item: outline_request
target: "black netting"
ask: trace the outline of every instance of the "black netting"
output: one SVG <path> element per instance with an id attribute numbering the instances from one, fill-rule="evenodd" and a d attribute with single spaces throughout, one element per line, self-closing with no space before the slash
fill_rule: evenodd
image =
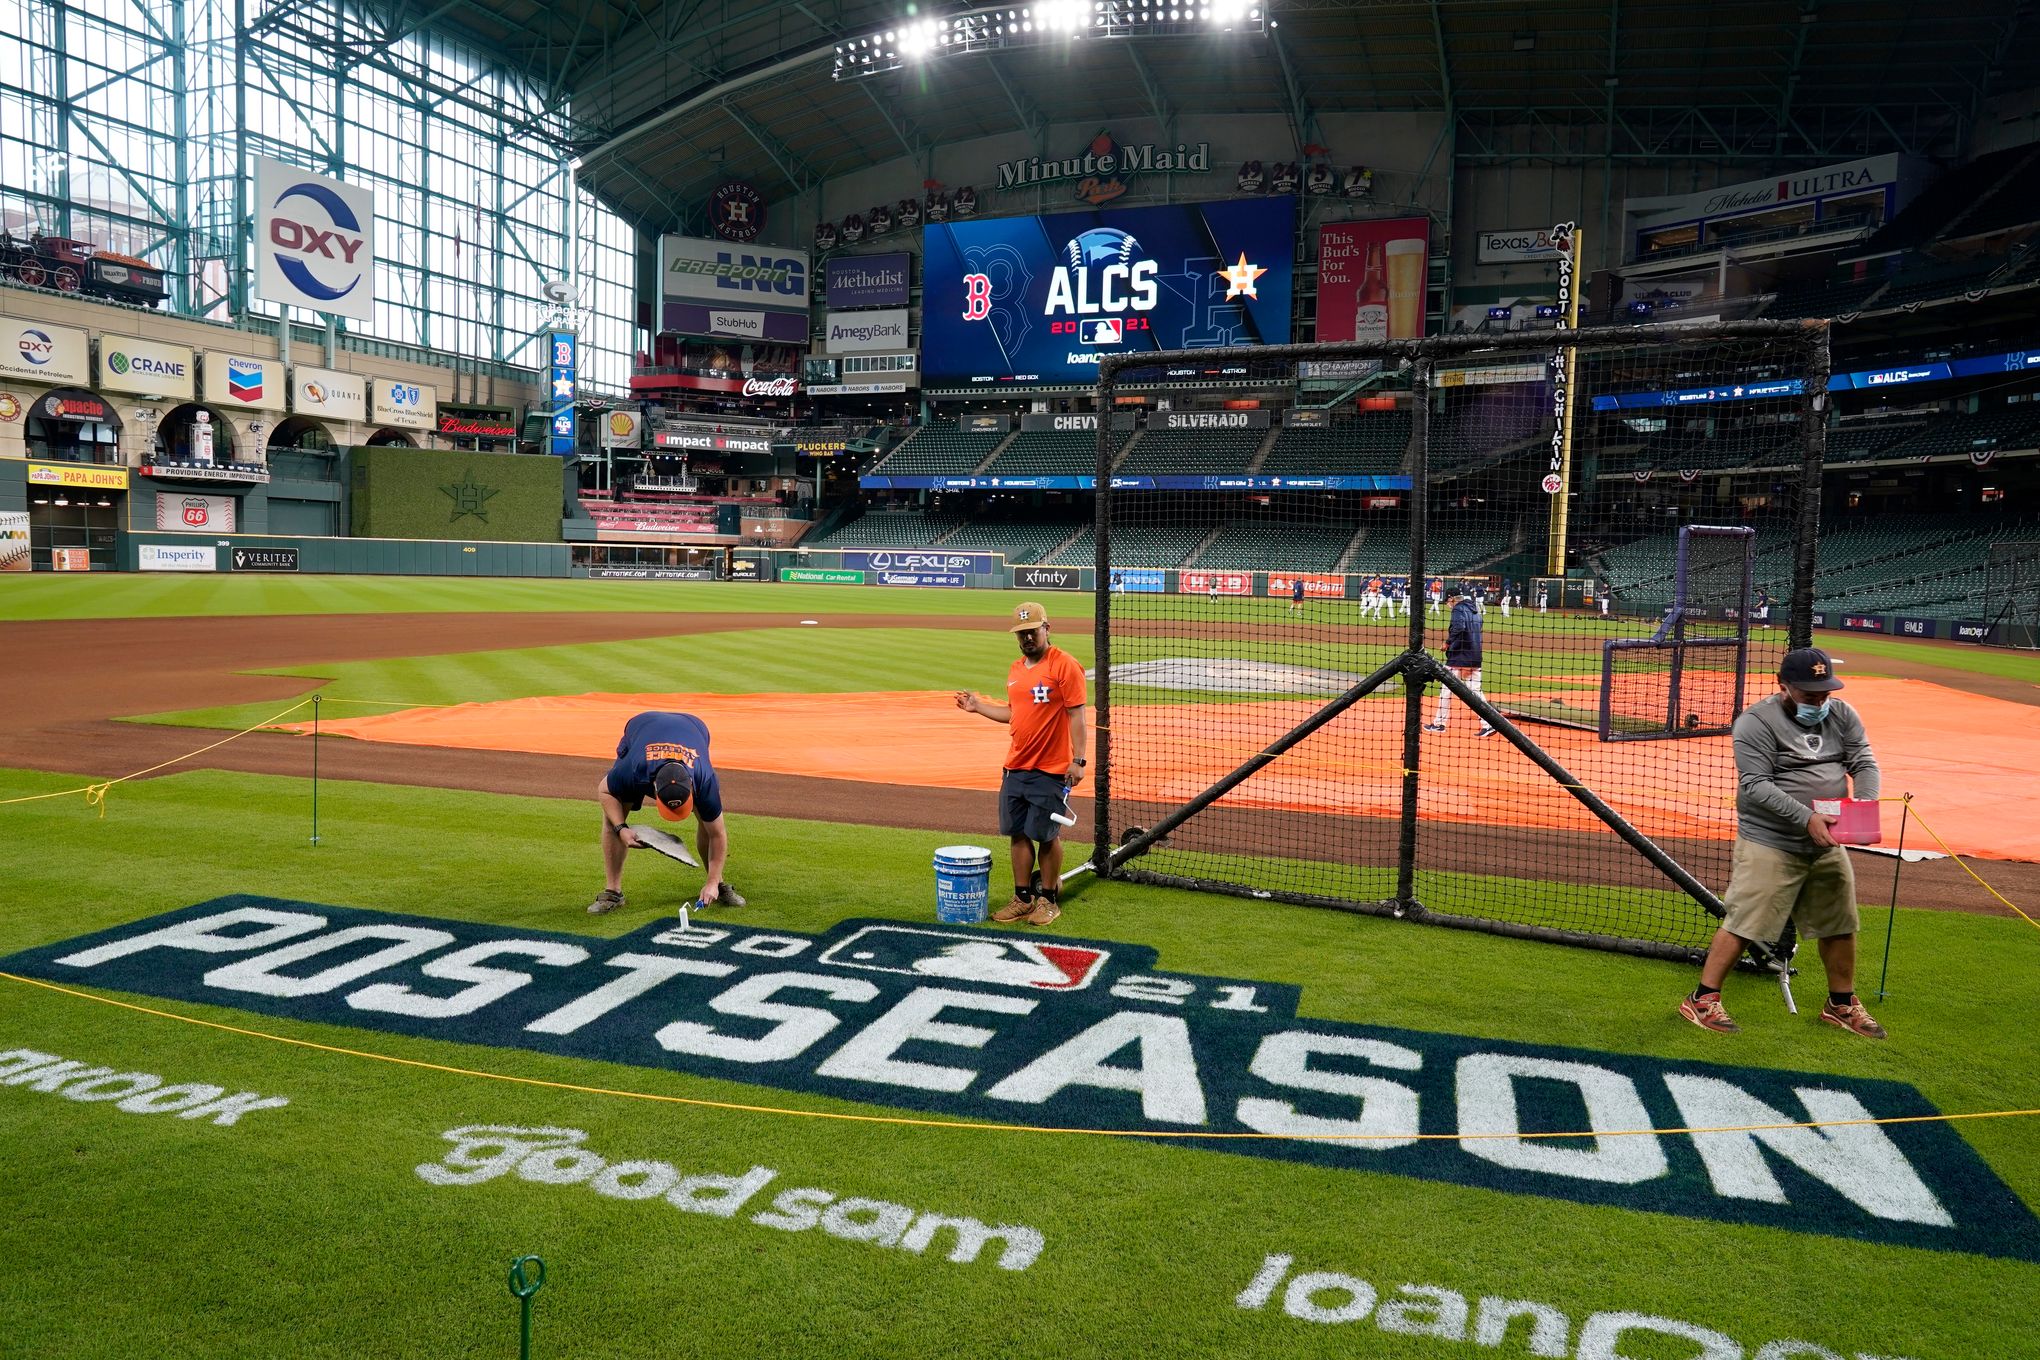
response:
<path id="1" fill-rule="evenodd" d="M 1668 953 L 1702 947 L 1714 926 L 1705 903 L 1725 885 L 1734 828 L 1734 770 L 1728 730 L 1740 708 L 1769 692 L 1794 619 L 1808 619 L 1816 497 L 1806 471 L 1826 375 L 1822 333 L 1762 324 L 1706 330 L 1573 333 L 1564 368 L 1520 337 L 1385 347 L 1297 346 L 1307 361 L 1381 359 L 1379 370 L 1314 414 L 1225 412 L 1173 418 L 1171 468 L 1207 422 L 1231 439 L 1221 460 L 1248 472 L 1182 491 L 1125 472 L 1150 433 L 1113 452 L 1100 498 L 1100 696 L 1107 707 L 1098 837 L 1123 850 L 1111 869 L 1132 877 Z"/>

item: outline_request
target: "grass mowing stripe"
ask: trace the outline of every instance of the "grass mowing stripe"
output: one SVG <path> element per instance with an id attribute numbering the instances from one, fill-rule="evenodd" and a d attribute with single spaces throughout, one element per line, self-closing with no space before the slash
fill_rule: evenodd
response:
<path id="1" fill-rule="evenodd" d="M 795 627 L 377 661 L 331 663 L 267 670 L 261 674 L 302 676 L 345 716 L 373 710 L 355 700 L 435 705 L 590 692 L 686 692 L 732 694 L 763 692 L 846 693 L 970 688 L 997 694 L 1016 651 L 1006 632 L 902 629 L 808 629 Z M 149 716 L 146 721 L 208 727 L 244 725 L 264 717 L 259 703 Z M 1081 664 L 1090 660 L 1088 639 L 1080 639 L 1070 648 Z"/>
<path id="2" fill-rule="evenodd" d="M 1205 1149 L 1009 1135 L 855 1126 L 855 1132 L 736 1112 L 673 1112 L 265 1050 L 248 1042 L 0 990 L 0 1035 L 84 1061 L 290 1096 L 275 1123 L 222 1131 L 0 1088 L 0 1197 L 11 1264 L 0 1283 L 12 1344 L 36 1356 L 124 1356 L 138 1333 L 169 1354 L 497 1354 L 515 1329 L 500 1275 L 510 1255 L 538 1250 L 554 1274 L 538 1305 L 542 1353 L 660 1356 L 789 1350 L 826 1334 L 834 1356 L 946 1353 L 1446 1357 L 1457 1348 L 1360 1324 L 1322 1328 L 1233 1304 L 1267 1251 L 1295 1254 L 1299 1269 L 1352 1270 L 1388 1294 L 1402 1281 L 1557 1304 L 1579 1325 L 1595 1309 L 1624 1309 L 1721 1327 L 1751 1352 L 1770 1338 L 1805 1337 L 1836 1350 L 1941 1360 L 2006 1354 L 2040 1274 L 2033 1266 L 1538 1199 L 1385 1174 L 1260 1161 Z M 0 898 L 31 908 L 0 915 L 0 950 L 70 936 L 233 890 L 611 936 L 668 907 L 691 883 L 677 868 L 632 864 L 626 920 L 580 913 L 596 869 L 587 803 L 350 784 L 322 795 L 323 846 L 305 843 L 305 782 L 202 771 L 139 784 L 100 821 L 67 804 L 0 812 L 37 854 L 0 862 Z M 1721 1062 L 1724 1043 L 1669 1014 L 1686 969 L 1282 906 L 1094 883 L 1074 895 L 1064 924 L 1073 934 L 1154 945 L 1166 970 L 1301 983 L 1305 1015 Z M 1734 1063 L 1907 1080 L 1946 1110 L 2035 1103 L 2040 1038 L 2003 1018 L 2040 1007 L 2040 970 L 2006 967 L 2007 923 L 1990 918 L 1902 911 L 1888 1045 L 1864 1044 L 1782 1015 L 1769 984 L 1734 978 Z M 412 1169 L 446 1155 L 441 1131 L 476 1122 L 581 1128 L 604 1157 L 666 1159 L 690 1174 L 768 1165 L 793 1184 L 1041 1228 L 1050 1245 L 1040 1264 L 1020 1276 L 616 1200 L 511 1176 L 470 1187 L 429 1187 Z M 746 925 L 814 931 L 850 913 L 928 921 L 931 834 L 748 818 L 732 810 L 732 877 L 753 898 Z M 415 1059 L 706 1098 L 757 1101 L 759 1090 L 736 1082 L 391 1036 L 388 1051 Z M 2028 1200 L 2040 1191 L 2040 1146 L 2006 1121 L 1962 1131 Z M 132 1288 L 137 1242 L 208 1253 L 183 1293 Z M 360 1047 L 358 1030 L 277 1021 L 293 1037 Z M 57 788 L 61 776 L 0 773 L 0 794 Z M 1756 1278 L 1821 1278 L 1821 1290 L 1750 1291 Z M 331 1270 L 335 1242 L 375 1242 L 340 1271 Z M 1736 1270 L 1666 1270 L 1665 1261 L 1733 1259 Z M 792 1096 L 802 1107 L 867 1111 L 873 1106 Z M 207 1018 L 246 1024 L 246 1012 L 195 1006 Z M 1660 1355 L 1633 1336 L 1624 1353 Z"/>

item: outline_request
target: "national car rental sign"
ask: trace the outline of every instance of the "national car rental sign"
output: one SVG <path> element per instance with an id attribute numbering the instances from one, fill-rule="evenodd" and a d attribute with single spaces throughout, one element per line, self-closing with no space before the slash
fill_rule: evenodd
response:
<path id="1" fill-rule="evenodd" d="M 256 211 L 254 225 L 255 297 L 363 321 L 373 321 L 374 290 L 373 203 L 370 191 L 269 158 L 255 158 Z"/>

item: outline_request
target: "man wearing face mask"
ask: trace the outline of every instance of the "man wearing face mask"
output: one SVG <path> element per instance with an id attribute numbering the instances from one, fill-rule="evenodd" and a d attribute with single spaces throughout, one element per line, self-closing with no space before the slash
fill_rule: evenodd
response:
<path id="1" fill-rule="evenodd" d="M 1083 781 L 1086 767 L 1085 672 L 1072 656 L 1051 644 L 1047 613 L 1040 603 L 1026 602 L 1015 608 L 1010 626 L 1021 654 L 1010 666 L 1005 704 L 992 703 L 969 691 L 955 693 L 956 707 L 1010 726 L 1011 737 L 1000 790 L 1000 830 L 1010 838 L 1015 887 L 1011 901 L 990 914 L 994 922 L 1048 925 L 1060 917 L 1061 824 L 1054 817 L 1070 817 L 1067 795 Z"/>
<path id="2" fill-rule="evenodd" d="M 1815 811 L 1815 803 L 1847 797 L 1874 801 L 1880 791 L 1880 771 L 1857 712 L 1830 695 L 1843 687 L 1831 658 L 1819 648 L 1788 651 L 1778 671 L 1779 692 L 1750 706 L 1735 720 L 1733 738 L 1738 777 L 1738 830 L 1730 882 L 1723 900 L 1728 911 L 1703 963 L 1700 986 L 1680 1002 L 1680 1014 L 1700 1027 L 1729 1034 L 1740 1030 L 1721 1005 L 1720 986 L 1749 942 L 1777 940 L 1790 918 L 1801 936 L 1816 940 L 1830 991 L 1820 1019 L 1863 1037 L 1883 1040 L 1886 1032 L 1858 1001 L 1853 990 L 1858 916 L 1852 865 L 1830 829 L 1837 818 Z"/>

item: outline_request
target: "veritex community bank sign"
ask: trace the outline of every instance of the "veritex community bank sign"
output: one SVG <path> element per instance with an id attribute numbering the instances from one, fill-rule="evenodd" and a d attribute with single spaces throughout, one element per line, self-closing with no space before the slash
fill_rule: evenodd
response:
<path id="1" fill-rule="evenodd" d="M 1147 948 L 870 920 L 844 922 L 822 936 L 700 925 L 684 930 L 652 925 L 613 941 L 235 895 L 0 961 L 7 971 L 320 1022 L 656 1068 L 976 1119 L 1153 1132 L 1261 1133 L 1276 1137 L 1191 1143 L 1213 1150 L 1896 1244 L 2040 1260 L 2040 1223 L 1968 1145 L 1943 1122 L 1689 1134 L 1678 1131 L 1935 1114 L 1913 1087 L 1889 1082 L 1680 1062 L 1298 1018 L 1296 987 L 1161 973 Z M 1554 1141 L 1521 1135 L 1571 1130 L 1595 1136 Z"/>

